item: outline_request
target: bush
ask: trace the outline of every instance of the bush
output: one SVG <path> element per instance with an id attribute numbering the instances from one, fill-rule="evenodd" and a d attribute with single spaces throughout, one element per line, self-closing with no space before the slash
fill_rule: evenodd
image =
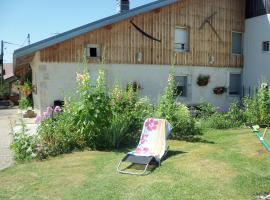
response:
<path id="1" fill-rule="evenodd" d="M 250 98 L 248 97 L 244 99 L 245 115 L 247 123 L 258 124 L 269 124 L 270 120 L 270 93 L 269 88 L 265 85 L 267 84 L 261 84 L 261 86 L 259 90 L 258 89 L 258 93 L 254 98 Z"/>
<path id="2" fill-rule="evenodd" d="M 198 113 L 198 117 L 201 118 L 206 119 L 211 116 L 217 112 L 217 108 L 213 105 L 209 103 L 203 102 L 205 103 L 200 104 L 198 107 L 199 112 Z"/>
<path id="3" fill-rule="evenodd" d="M 15 160 L 18 161 L 30 160 L 39 156 L 37 153 L 38 151 L 37 146 L 38 148 L 38 137 L 34 135 L 27 135 L 26 132 L 26 126 L 22 119 L 20 119 L 21 123 L 21 128 L 20 130 L 15 132 L 16 131 L 12 130 L 13 136 L 13 141 L 10 147 L 13 151 Z"/>
<path id="4" fill-rule="evenodd" d="M 160 118 L 164 118 L 170 122 L 172 126 L 171 137 L 173 139 L 181 139 L 196 136 L 194 135 L 199 135 L 202 133 L 199 127 L 196 126 L 195 121 L 191 116 L 186 106 L 180 103 L 177 103 L 176 87 L 175 82 L 174 76 L 171 74 L 169 75 L 168 84 L 166 88 L 165 87 L 164 93 L 160 99 L 158 106 L 156 110 L 156 116 Z"/>
<path id="5" fill-rule="evenodd" d="M 113 89 L 111 93 L 111 99 L 112 119 L 111 123 L 105 136 L 103 144 L 105 149 L 117 149 L 124 146 L 136 144 L 138 140 L 140 135 L 140 130 L 145 118 L 151 117 L 153 113 L 153 107 L 147 99 L 139 98 L 137 91 L 134 89 L 132 84 L 128 84 L 128 88 L 125 92 L 117 83 Z"/>
<path id="6" fill-rule="evenodd" d="M 239 127 L 243 125 L 245 121 L 244 111 L 242 110 L 237 102 L 233 102 L 230 106 L 230 107 L 228 112 L 214 112 L 213 114 L 206 117 L 202 119 L 202 125 L 204 128 L 208 128 L 221 129 L 235 128 Z"/>
<path id="7" fill-rule="evenodd" d="M 25 110 L 30 106 L 30 102 L 26 96 L 21 96 L 21 99 L 19 101 L 19 109 L 21 110 Z"/>

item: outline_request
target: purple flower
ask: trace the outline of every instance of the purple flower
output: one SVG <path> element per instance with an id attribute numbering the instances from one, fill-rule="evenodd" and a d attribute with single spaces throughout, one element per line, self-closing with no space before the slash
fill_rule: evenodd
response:
<path id="1" fill-rule="evenodd" d="M 47 107 L 47 112 L 49 113 L 53 111 L 53 108 L 51 107 Z"/>
<path id="2" fill-rule="evenodd" d="M 42 122 L 42 117 L 41 116 L 37 116 L 35 120 L 35 124 L 36 122 L 37 124 Z"/>
<path id="3" fill-rule="evenodd" d="M 48 112 L 43 112 L 43 119 L 47 119 L 50 118 L 50 113 Z"/>
<path id="4" fill-rule="evenodd" d="M 61 110 L 60 106 L 56 106 L 54 109 L 54 112 L 58 113 L 62 111 Z"/>

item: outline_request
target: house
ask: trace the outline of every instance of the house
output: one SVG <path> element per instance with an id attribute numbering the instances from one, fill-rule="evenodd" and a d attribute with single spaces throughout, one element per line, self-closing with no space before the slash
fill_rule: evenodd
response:
<path id="1" fill-rule="evenodd" d="M 259 0 L 261 1 L 248 0 L 247 3 L 245 27 L 244 49 L 245 61 L 244 59 L 243 82 L 245 87 L 245 91 L 246 95 L 253 95 L 255 91 L 255 88 L 258 88 L 261 82 L 267 82 L 270 86 L 270 0 Z"/>
<path id="2" fill-rule="evenodd" d="M 13 68 L 13 64 L 11 63 L 4 63 L 3 66 L 4 74 L 3 79 L 4 77 L 4 81 L 7 85 L 8 83 L 9 89 L 9 94 L 13 96 L 14 96 L 14 95 L 19 93 L 16 86 L 15 82 L 17 81 L 17 77 L 15 76 L 14 75 Z"/>
<path id="3" fill-rule="evenodd" d="M 175 77 L 179 94 L 179 100 L 188 104 L 196 104 L 202 101 L 207 101 L 222 107 L 227 107 L 234 100 L 240 98 L 242 89 L 242 77 L 244 61 L 243 50 L 243 34 L 245 30 L 246 0 L 161 0 L 129 10 L 129 0 L 118 0 L 120 13 L 74 29 L 19 49 L 14 52 L 14 67 L 16 76 L 23 78 L 31 70 L 35 91 L 33 95 L 35 109 L 39 112 L 43 110 L 48 106 L 53 105 L 54 100 L 63 99 L 64 95 L 74 93 L 76 85 L 75 79 L 78 68 L 78 61 L 86 54 L 92 79 L 97 77 L 98 69 L 104 69 L 106 73 L 106 83 L 109 88 L 118 80 L 125 88 L 129 81 L 135 81 L 142 86 L 141 95 L 150 97 L 154 102 L 158 100 L 166 84 L 172 64 L 174 64 Z M 197 83 L 199 75 L 210 75 L 209 85 L 199 87 Z M 217 87 L 224 87 L 228 89 L 224 94 L 217 95 L 212 90 Z"/>

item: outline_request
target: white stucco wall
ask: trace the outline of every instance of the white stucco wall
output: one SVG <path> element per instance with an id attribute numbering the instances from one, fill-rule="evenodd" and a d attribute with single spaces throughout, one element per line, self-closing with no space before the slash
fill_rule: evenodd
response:
<path id="1" fill-rule="evenodd" d="M 245 88 L 252 87 L 250 88 L 258 87 L 259 83 L 263 80 L 264 81 L 268 81 L 268 84 L 270 84 L 270 52 L 262 52 L 262 41 L 270 41 L 270 14 L 267 15 L 261 16 L 249 19 L 246 20 L 245 25 L 244 48 L 244 59 L 243 81 Z"/>
<path id="2" fill-rule="evenodd" d="M 136 81 L 144 88 L 141 92 L 141 96 L 147 96 L 154 102 L 156 102 L 162 93 L 167 83 L 168 76 L 171 66 L 151 65 L 108 64 L 103 66 L 93 65 L 89 65 L 90 75 L 93 79 L 97 79 L 98 70 L 102 68 L 106 71 L 106 81 L 108 86 L 111 87 L 117 80 L 125 89 L 128 81 Z M 227 107 L 236 97 L 232 97 L 227 94 L 219 95 L 213 94 L 213 88 L 220 86 L 229 87 L 229 77 L 230 73 L 241 73 L 243 69 L 235 68 L 225 68 L 203 67 L 193 67 L 175 66 L 175 71 L 176 75 L 188 75 L 188 97 L 180 100 L 190 104 L 200 103 L 202 101 L 208 101 L 220 107 Z M 63 99 L 65 95 L 72 95 L 75 93 L 76 83 L 76 72 L 82 70 L 82 67 L 75 63 L 37 63 L 39 64 L 35 67 L 38 80 L 38 91 L 37 96 L 39 99 L 35 104 L 35 109 L 38 111 L 43 111 L 47 106 L 52 105 L 54 100 Z M 204 87 L 199 87 L 197 84 L 197 78 L 200 74 L 209 74 L 211 77 L 210 83 Z"/>

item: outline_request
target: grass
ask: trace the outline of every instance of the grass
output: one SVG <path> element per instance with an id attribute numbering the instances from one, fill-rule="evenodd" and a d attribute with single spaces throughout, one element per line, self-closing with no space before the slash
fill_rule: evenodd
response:
<path id="1" fill-rule="evenodd" d="M 0 172 L 0 199 L 90 199 L 164 199 L 225 199 L 223 200 L 235 199 L 239 200 L 253 199 L 260 194 L 270 193 L 270 156 L 249 129 L 240 129 L 226 131 L 212 130 L 207 133 L 198 142 L 169 141 L 170 149 L 167 159 L 163 162 L 161 167 L 156 169 L 147 176 L 141 177 L 126 175 L 121 175 L 116 172 L 116 166 L 119 160 L 124 156 L 124 152 L 102 152 L 92 151 L 78 152 L 51 159 L 41 162 L 32 162 L 23 164 L 19 164 Z"/>

